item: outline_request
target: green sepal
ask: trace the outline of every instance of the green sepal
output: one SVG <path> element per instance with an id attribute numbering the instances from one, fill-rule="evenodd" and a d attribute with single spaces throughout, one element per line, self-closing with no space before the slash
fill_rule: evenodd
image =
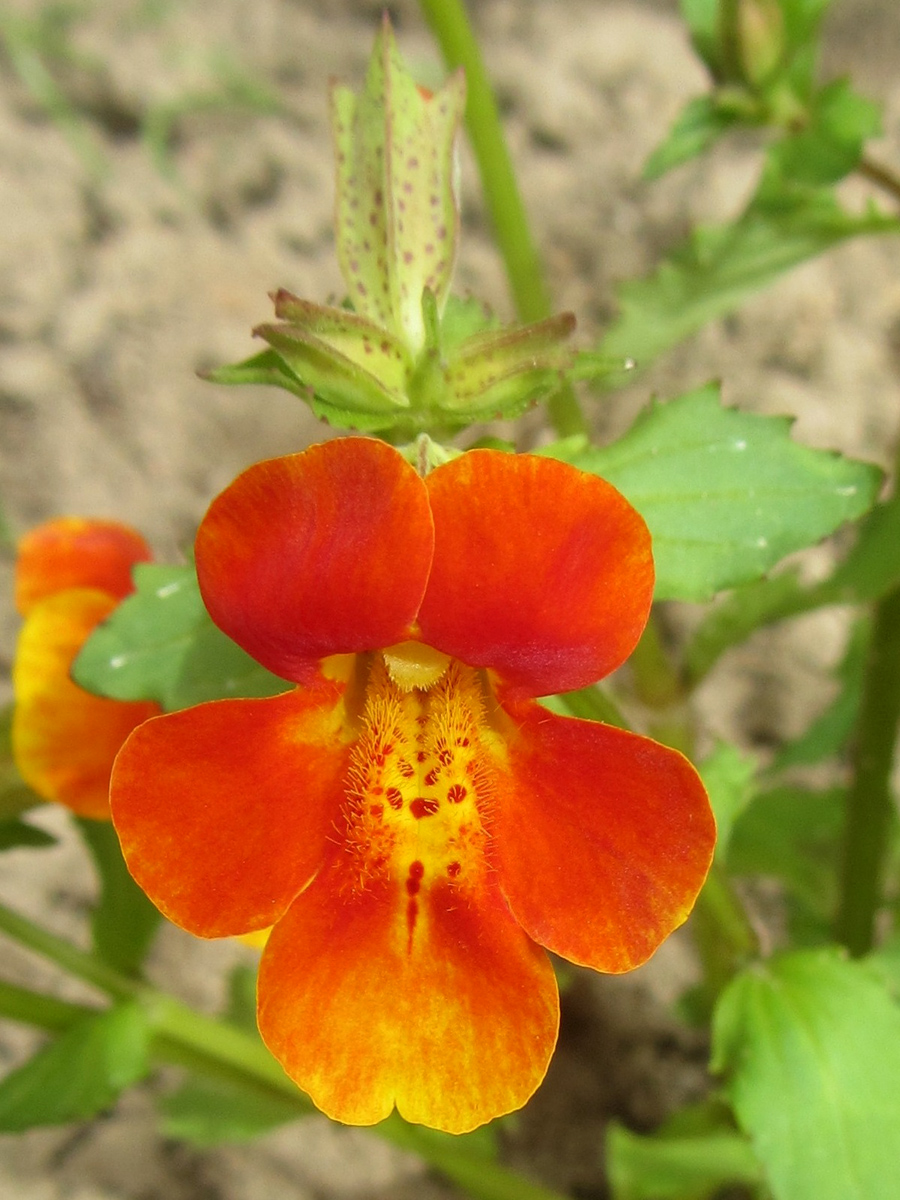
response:
<path id="1" fill-rule="evenodd" d="M 306 402 L 317 417 L 335 428 L 349 428 L 367 432 L 373 432 L 389 428 L 394 424 L 394 413 L 362 413 L 331 405 L 315 395 L 312 389 L 299 378 L 276 351 L 269 349 L 238 363 L 204 371 L 201 377 L 211 382 L 228 385 L 263 385 L 283 388 Z"/>
<path id="2" fill-rule="evenodd" d="M 345 87 L 335 86 L 332 95 L 332 121 L 337 161 L 336 233 L 339 263 L 354 308 L 405 342 L 414 354 L 424 342 L 420 296 L 427 287 L 436 297 L 442 311 L 455 264 L 459 217 L 454 175 L 454 147 L 465 106 L 465 77 L 459 70 L 433 95 L 423 92 L 404 67 L 387 17 L 375 42 L 363 91 L 358 97 Z"/>
<path id="3" fill-rule="evenodd" d="M 565 344 L 575 328 L 575 319 L 572 313 L 563 313 L 532 324 L 486 331 L 473 335 L 447 354 L 443 372 L 447 395 L 439 409 L 448 416 L 465 414 L 470 420 L 509 417 L 517 414 L 561 385 L 564 371 L 572 362 L 573 353 Z"/>
<path id="4" fill-rule="evenodd" d="M 317 398 L 330 407 L 350 412 L 391 413 L 408 407 L 407 389 L 412 363 L 405 345 L 387 331 L 349 310 L 313 304 L 281 291 L 275 295 L 276 315 L 282 323 L 261 325 L 253 331 L 271 346 L 294 375 L 313 391 Z"/>

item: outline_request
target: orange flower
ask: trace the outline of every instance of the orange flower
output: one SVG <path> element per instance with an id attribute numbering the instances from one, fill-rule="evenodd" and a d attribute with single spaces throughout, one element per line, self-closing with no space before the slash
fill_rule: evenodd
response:
<path id="1" fill-rule="evenodd" d="M 108 791 L 112 762 L 125 739 L 136 725 L 161 710 L 152 703 L 124 703 L 94 696 L 73 684 L 69 673 L 74 659 L 94 627 L 107 616 L 132 589 L 131 570 L 134 564 L 150 558 L 149 548 L 137 532 L 116 522 L 67 517 L 44 523 L 21 539 L 16 567 L 16 604 L 26 620 L 20 635 L 13 670 L 15 701 L 12 732 L 13 754 L 22 778 L 42 797 L 62 803 L 83 817 L 109 818 Z"/>
<path id="2" fill-rule="evenodd" d="M 263 665 L 299 686 L 277 697 L 212 702 L 147 722 L 130 737 L 113 768 L 112 812 L 131 871 L 169 918 L 202 937 L 231 935 L 275 925 L 261 959 L 258 994 L 261 1035 L 292 1078 L 332 1117 L 349 1123 L 374 1124 L 396 1107 L 406 1119 L 459 1133 L 522 1105 L 544 1077 L 559 1025 L 557 987 L 544 947 L 574 962 L 616 973 L 637 966 L 687 915 L 709 866 L 715 827 L 699 776 L 679 753 L 615 727 L 551 715 L 533 697 L 583 687 L 618 667 L 634 647 L 647 617 L 653 582 L 649 535 L 639 514 L 606 482 L 551 459 L 473 450 L 421 478 L 395 449 L 370 439 L 348 438 L 252 466 L 214 501 L 198 532 L 196 558 L 201 590 L 214 621 Z"/>

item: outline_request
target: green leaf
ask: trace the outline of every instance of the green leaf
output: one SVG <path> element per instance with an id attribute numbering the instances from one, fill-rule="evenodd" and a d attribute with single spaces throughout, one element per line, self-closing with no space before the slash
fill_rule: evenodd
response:
<path id="1" fill-rule="evenodd" d="M 818 585 L 817 590 L 832 603 L 866 602 L 879 599 L 900 582 L 900 494 L 877 506 L 860 522 L 854 547 L 829 579 Z"/>
<path id="2" fill-rule="evenodd" d="M 214 1082 L 196 1076 L 175 1091 L 162 1097 L 158 1104 L 164 1136 L 180 1139 L 201 1147 L 209 1147 L 225 1143 L 250 1140 L 290 1121 L 298 1119 L 297 1104 L 270 1094 L 257 1094 L 223 1080 Z"/>
<path id="3" fill-rule="evenodd" d="M 803 587 L 796 572 L 790 571 L 742 587 L 711 610 L 695 631 L 685 653 L 685 674 L 689 686 L 696 686 L 726 649 L 744 640 L 757 628 L 825 605 L 863 603 L 879 599 L 900 582 L 900 500 L 893 498 L 871 510 L 858 525 L 856 541 L 848 555 L 831 576 L 810 587 Z"/>
<path id="4" fill-rule="evenodd" d="M 609 1178 L 615 1200 L 706 1200 L 727 1185 L 760 1183 L 762 1176 L 761 1169 L 746 1138 L 737 1132 L 720 1131 L 691 1137 L 651 1137 L 635 1134 L 616 1122 L 612 1122 L 607 1130 L 606 1157 Z"/>
<path id="5" fill-rule="evenodd" d="M 677 118 L 664 141 L 652 153 L 645 164 L 643 174 L 646 179 L 655 180 L 674 167 L 685 162 L 707 150 L 714 142 L 737 122 L 737 115 L 733 109 L 722 108 L 714 95 L 706 95 L 690 100 Z"/>
<path id="6" fill-rule="evenodd" d="M 878 135 L 881 123 L 878 106 L 853 92 L 848 80 L 838 80 L 824 88 L 816 96 L 808 125 L 798 133 L 783 138 L 769 148 L 768 161 L 785 179 L 815 187 L 838 182 L 853 170 L 859 161 L 865 140 Z"/>
<path id="7" fill-rule="evenodd" d="M 757 766 L 756 762 L 729 743 L 718 742 L 712 753 L 699 766 L 700 775 L 707 790 L 716 821 L 717 831 L 716 855 L 721 859 L 725 857 L 734 822 L 750 801 L 753 794 L 753 783 Z"/>
<path id="8" fill-rule="evenodd" d="M 840 689 L 835 698 L 811 724 L 801 736 L 783 746 L 771 764 L 771 772 L 779 772 L 795 766 L 806 766 L 819 763 L 840 753 L 846 745 L 855 726 L 861 700 L 869 640 L 870 624 L 866 619 L 856 623 L 845 653 L 835 673 Z"/>
<path id="9" fill-rule="evenodd" d="M 13 818 L 0 821 L 0 851 L 22 847 L 43 847 L 56 844 L 57 839 L 42 829 L 20 820 Z"/>
<path id="10" fill-rule="evenodd" d="M 697 52 L 714 74 L 719 68 L 719 0 L 680 0 L 681 14 L 687 25 Z"/>
<path id="11" fill-rule="evenodd" d="M 0 822 L 15 818 L 35 805 L 44 803 L 44 799 L 32 790 L 22 779 L 16 766 L 12 751 L 12 734 L 13 705 L 9 705 L 0 710 Z"/>
<path id="12" fill-rule="evenodd" d="M 215 627 L 204 608 L 193 566 L 174 567 L 140 563 L 134 573 L 136 591 L 118 606 L 109 619 L 94 631 L 77 658 L 73 673 L 77 684 L 91 691 L 120 700 L 150 699 L 158 701 L 168 712 L 216 698 L 268 696 L 286 691 L 291 685 L 269 673 Z"/>
<path id="13" fill-rule="evenodd" d="M 726 1087 L 742 1128 L 748 1133 L 776 1200 L 896 1200 L 900 1135 L 900 1009 L 865 966 L 844 959 L 834 948 L 790 954 L 750 968 L 735 978 L 724 993 L 715 1014 L 713 1068 L 726 1074 Z"/>
<path id="14" fill-rule="evenodd" d="M 652 276 L 623 283 L 618 296 L 621 312 L 600 343 L 599 352 L 614 359 L 633 360 L 640 370 L 650 365 L 654 358 L 693 334 L 707 323 L 728 313 L 787 270 L 853 236 L 900 231 L 900 221 L 870 210 L 859 216 L 842 211 L 828 190 L 809 192 L 805 190 L 799 194 L 759 197 L 735 223 L 695 230 L 689 241 L 673 251 Z"/>
<path id="15" fill-rule="evenodd" d="M 161 919 L 161 914 L 136 884 L 126 868 L 116 833 L 110 822 L 78 818 L 76 823 L 93 859 L 101 884 L 100 895 L 91 912 L 91 925 L 94 948 L 99 956 L 125 974 L 137 976 Z"/>
<path id="16" fill-rule="evenodd" d="M 137 1003 L 126 1003 L 78 1022 L 22 1066 L 8 1074 L 0 1083 L 0 1132 L 17 1132 L 41 1125 L 51 1125 L 90 1118 L 110 1107 L 123 1089 L 148 1075 L 149 1022 Z"/>
<path id="17" fill-rule="evenodd" d="M 844 790 L 838 787 L 819 791 L 792 786 L 783 786 L 758 794 L 735 821 L 727 851 L 727 866 L 731 874 L 773 877 L 781 881 L 786 890 L 785 898 L 794 937 L 805 942 L 821 942 L 827 930 L 836 899 L 835 869 L 838 842 L 843 825 Z"/>
<path id="18" fill-rule="evenodd" d="M 0 551 L 5 550 L 13 550 L 15 546 L 15 538 L 2 507 L 0 507 Z"/>
<path id="19" fill-rule="evenodd" d="M 685 650 L 684 661 L 685 678 L 689 687 L 695 687 L 706 675 L 721 655 L 729 648 L 742 642 L 761 626 L 807 610 L 816 605 L 810 599 L 810 589 L 804 588 L 796 571 L 790 570 L 777 575 L 754 581 L 737 588 L 713 607 L 695 630 Z"/>
<path id="20" fill-rule="evenodd" d="M 717 591 L 759 578 L 787 554 L 821 540 L 843 523 L 862 515 L 873 503 L 881 474 L 874 467 L 800 445 L 789 439 L 790 419 L 747 414 L 719 406 L 717 388 L 711 384 L 665 404 L 652 404 L 618 442 L 605 447 L 590 447 L 575 439 L 548 447 L 544 452 L 610 480 L 640 512 L 651 530 L 657 575 L 656 599 L 707 600 Z"/>

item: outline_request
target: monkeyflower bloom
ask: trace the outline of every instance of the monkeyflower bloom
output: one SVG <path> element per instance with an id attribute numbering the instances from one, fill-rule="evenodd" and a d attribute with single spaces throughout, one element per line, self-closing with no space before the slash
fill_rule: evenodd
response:
<path id="1" fill-rule="evenodd" d="M 170 919 L 202 937 L 235 935 L 274 925 L 259 964 L 258 1017 L 262 1037 L 288 1073 L 328 1115 L 348 1123 L 371 1124 L 397 1110 L 410 1121 L 460 1133 L 524 1104 L 545 1073 L 558 1033 L 558 993 L 546 948 L 575 963 L 617 973 L 639 965 L 688 914 L 710 863 L 715 827 L 699 776 L 681 755 L 646 738 L 607 725 L 552 715 L 533 698 L 586 686 L 619 666 L 634 647 L 647 617 L 653 583 L 649 535 L 640 516 L 610 484 L 558 461 L 486 450 L 467 452 L 421 478 L 395 448 L 355 436 L 250 467 L 215 500 L 199 528 L 195 555 L 201 590 L 213 621 L 263 665 L 298 686 L 272 698 L 220 700 L 150 720 L 132 734 L 115 763 L 111 793 L 113 818 L 132 874 Z"/>
<path id="2" fill-rule="evenodd" d="M 136 563 L 150 559 L 150 550 L 138 532 L 112 521 L 65 517 L 52 520 L 27 533 L 19 542 L 15 580 L 17 609 L 25 618 L 13 664 L 14 708 L 12 734 L 13 756 L 22 778 L 40 796 L 63 804 L 79 815 L 97 819 L 109 818 L 108 789 L 113 760 L 127 736 L 137 724 L 161 711 L 152 703 L 125 703 L 98 697 L 81 689 L 70 678 L 71 665 L 90 633 L 132 589 L 131 570 Z"/>

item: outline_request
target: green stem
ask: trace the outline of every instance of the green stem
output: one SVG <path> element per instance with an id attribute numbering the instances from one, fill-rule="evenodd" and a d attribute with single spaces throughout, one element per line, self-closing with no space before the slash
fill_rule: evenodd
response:
<path id="1" fill-rule="evenodd" d="M 0 1016 L 54 1033 L 60 1033 L 79 1020 L 96 1013 L 96 1009 L 85 1005 L 75 1004 L 0 980 Z"/>
<path id="2" fill-rule="evenodd" d="M 122 975 L 90 954 L 82 951 L 5 906 L 0 904 L 0 930 L 22 944 L 54 962 L 69 973 L 94 986 L 114 999 L 127 999 L 136 997 L 141 990 L 138 984 Z"/>
<path id="3" fill-rule="evenodd" d="M 888 167 L 864 155 L 860 160 L 856 168 L 857 173 L 889 194 L 895 202 L 900 202 L 900 174 Z"/>
<path id="4" fill-rule="evenodd" d="M 737 972 L 760 953 L 758 939 L 744 908 L 724 871 L 714 862 L 696 903 L 690 926 L 703 968 L 704 994 L 710 1013 L 718 995 Z"/>
<path id="5" fill-rule="evenodd" d="M 466 72 L 467 88 L 466 124 L 480 172 L 485 199 L 505 266 L 518 315 L 523 322 L 539 321 L 552 313 L 551 301 L 504 135 L 498 109 L 478 42 L 471 26 L 463 0 L 420 0 L 420 6 L 441 47 L 447 65 L 451 68 L 462 66 Z M 549 402 L 551 419 L 560 437 L 587 431 L 587 425 L 571 387 L 567 385 L 552 396 Z"/>
<path id="6" fill-rule="evenodd" d="M 875 607 L 868 662 L 864 679 L 853 757 L 853 777 L 847 794 L 839 904 L 835 928 L 837 939 L 855 956 L 866 954 L 874 945 L 876 917 L 882 903 L 893 809 L 890 777 L 900 721 L 900 587 L 887 594 Z"/>
<path id="7" fill-rule="evenodd" d="M 227 1082 L 253 1095 L 279 1100 L 285 1107 L 285 1119 L 313 1113 L 313 1105 L 288 1077 L 259 1039 L 231 1025 L 196 1012 L 173 998 L 131 980 L 4 906 L 0 906 L 0 930 L 109 995 L 113 1000 L 136 999 L 145 1007 L 153 1030 L 152 1052 L 158 1061 L 180 1065 L 212 1079 Z M 419 1156 L 437 1170 L 481 1200 L 564 1200 L 557 1193 L 530 1182 L 484 1156 L 481 1143 L 409 1125 L 395 1114 L 372 1129 L 380 1137 Z M 58 1033 L 94 1010 L 66 1003 L 0 981 L 0 1014 Z"/>

